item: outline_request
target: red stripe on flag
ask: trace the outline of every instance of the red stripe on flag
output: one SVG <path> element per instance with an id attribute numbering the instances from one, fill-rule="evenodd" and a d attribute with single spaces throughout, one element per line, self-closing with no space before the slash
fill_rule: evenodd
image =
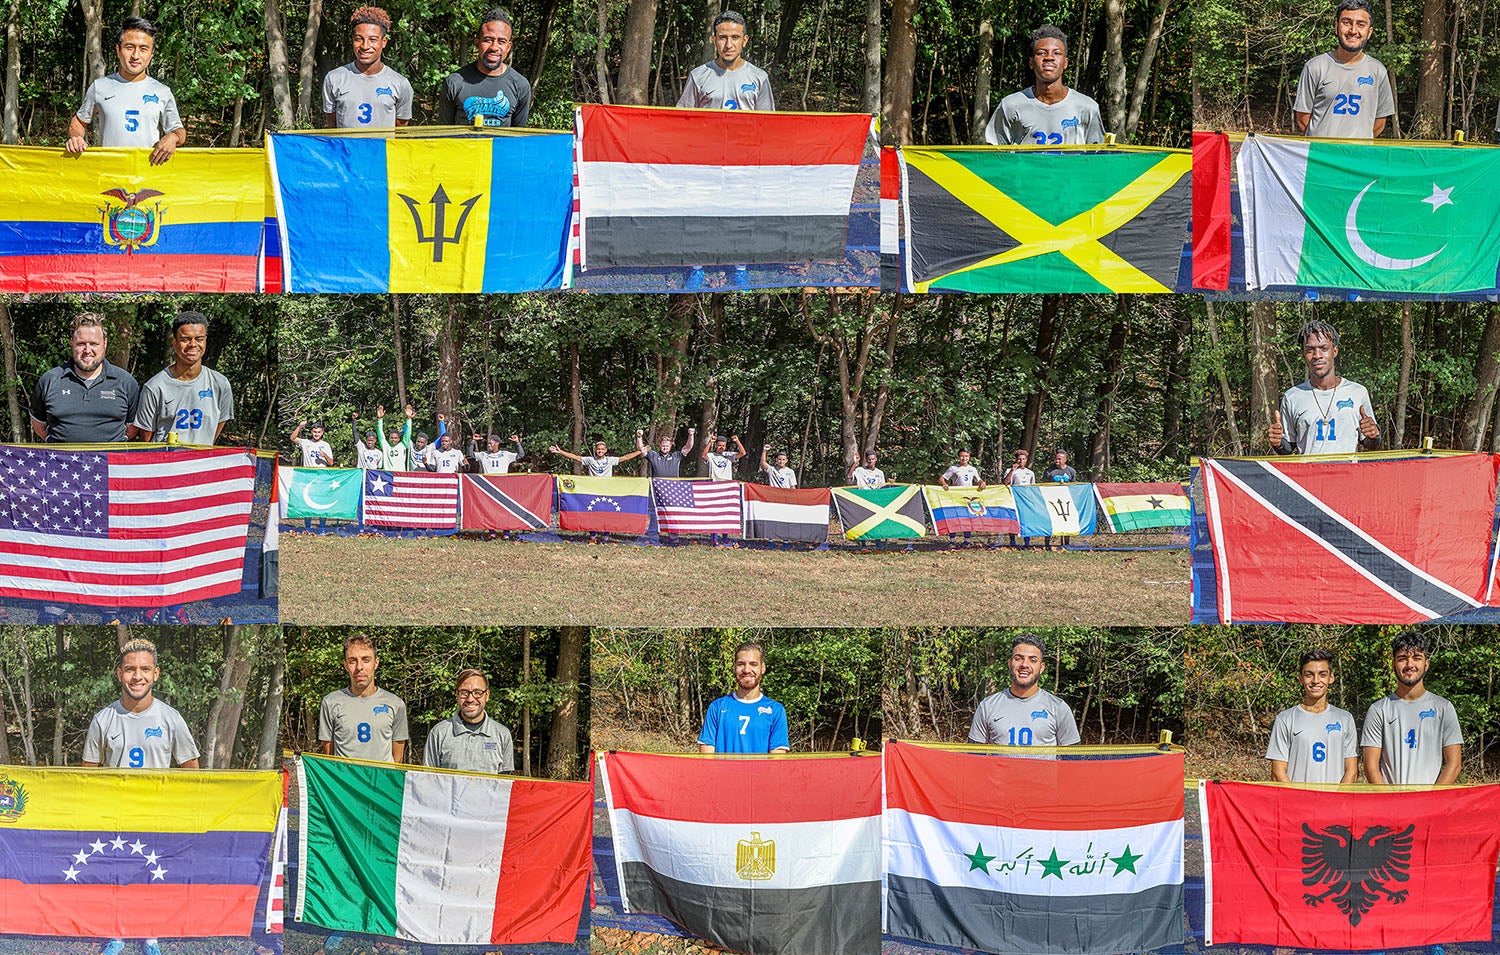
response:
<path id="1" fill-rule="evenodd" d="M 149 291 L 211 293 L 257 291 L 258 256 L 154 254 L 135 255 L 101 254 L 18 256 L 0 257 L 0 292 L 41 293 Z"/>
<path id="2" fill-rule="evenodd" d="M 715 166 L 764 165 L 776 166 L 857 165 L 861 160 L 870 125 L 868 114 L 803 114 L 745 111 L 626 107 L 583 104 L 584 125 L 581 154 L 582 162 L 615 162 L 645 164 L 685 164 Z"/>
<path id="3" fill-rule="evenodd" d="M 1093 760 L 1000 756 L 933 749 L 895 742 L 885 747 L 887 804 L 891 807 L 955 822 L 1026 829 L 1086 831 L 1091 829 L 1149 825 L 1182 818 L 1184 805 L 1184 760 L 1181 754 L 1164 754 L 1125 759 Z"/>
<path id="4" fill-rule="evenodd" d="M 572 944 L 576 939 L 590 875 L 593 797 L 592 785 L 583 782 L 517 780 L 512 783 L 491 940 L 495 944 L 554 942 Z"/>
<path id="5" fill-rule="evenodd" d="M 633 753 L 612 753 L 607 756 L 610 790 L 615 807 L 643 816 L 692 822 L 744 824 L 813 822 L 880 814 L 880 758 L 833 755 L 824 758 L 764 759 L 689 757 Z"/>
<path id="6" fill-rule="evenodd" d="M 0 559 L 0 571 L 14 580 L 47 581 L 64 581 L 79 584 L 98 584 L 118 586 L 145 586 L 178 583 L 221 572 L 239 571 L 242 565 L 238 557 L 207 563 L 197 563 L 190 567 L 168 572 L 155 571 L 139 573 L 95 572 L 9 565 Z M 231 542 L 225 546 L 244 546 L 244 538 Z M 49 597 L 54 595 L 45 590 L 35 591 Z"/>
<path id="7" fill-rule="evenodd" d="M 899 161 L 896 147 L 888 146 L 881 148 L 880 164 L 881 200 L 900 200 L 900 180 Z"/>
<path id="8" fill-rule="evenodd" d="M 247 537 L 243 535 L 173 546 L 169 549 L 129 550 L 105 550 L 86 547 L 59 547 L 15 541 L 7 542 L 0 556 L 0 566 L 4 566 L 7 557 L 14 556 L 44 557 L 49 559 L 87 561 L 105 566 L 114 563 L 143 563 L 188 558 L 232 547 L 244 547 Z"/>
<path id="9" fill-rule="evenodd" d="M 753 501 L 803 506 L 829 505 L 831 501 L 831 491 L 826 488 L 777 488 L 766 485 L 745 483 L 743 487 L 746 501 Z"/>
<path id="10" fill-rule="evenodd" d="M 1231 147 L 1226 133 L 1194 131 L 1193 135 L 1192 188 L 1192 280 L 1194 288 L 1224 290 L 1228 289 L 1231 259 Z"/>
<path id="11" fill-rule="evenodd" d="M 252 933 L 259 886 L 226 885 L 132 885 L 124 886 L 64 884 L 30 885 L 12 880 L 0 880 L 0 930 L 7 933 L 94 938 L 177 938 L 223 936 L 246 937 Z"/>
<path id="12" fill-rule="evenodd" d="M 243 490 L 168 500 L 130 503 L 124 502 L 112 502 L 110 508 L 112 514 L 118 516 L 147 517 L 158 516 L 169 518 L 189 510 L 251 504 L 254 498 L 253 486 Z M 174 521 L 164 520 L 163 524 L 178 524 Z"/>

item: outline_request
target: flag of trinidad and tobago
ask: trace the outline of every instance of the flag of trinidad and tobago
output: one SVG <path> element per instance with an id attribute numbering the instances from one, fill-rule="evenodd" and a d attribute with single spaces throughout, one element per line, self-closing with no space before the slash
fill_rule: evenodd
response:
<path id="1" fill-rule="evenodd" d="M 1303 790 L 1242 783 L 1205 782 L 1202 787 L 1207 894 L 1205 944 L 1246 943 L 1309 949 L 1372 950 L 1491 939 L 1496 865 L 1500 836 L 1494 822 L 1500 812 L 1500 786 L 1409 792 L 1344 792 Z"/>

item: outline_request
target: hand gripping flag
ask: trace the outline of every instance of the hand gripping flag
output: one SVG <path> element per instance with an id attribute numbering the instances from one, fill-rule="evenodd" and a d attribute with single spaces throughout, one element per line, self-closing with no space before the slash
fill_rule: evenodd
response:
<path id="1" fill-rule="evenodd" d="M 167 164 L 149 165 L 150 149 L 92 148 L 73 158 L 55 148 L 0 146 L 0 292 L 36 293 L 142 291 L 187 292 L 256 292 L 265 208 L 264 151 L 256 149 L 178 149 Z"/>
<path id="2" fill-rule="evenodd" d="M 281 234 L 281 252 L 288 292 L 520 292 L 561 287 L 571 212 L 571 138 L 564 133 L 504 130 L 480 135 L 437 137 L 379 137 L 272 134 L 269 149 Z"/>
<path id="3" fill-rule="evenodd" d="M 311 518 L 358 521 L 361 495 L 365 471 L 357 469 L 282 467 L 278 469 L 278 491 L 281 500 L 285 502 L 285 517 L 289 519 Z"/>
<path id="4" fill-rule="evenodd" d="M 1500 174 L 1500 148 L 1428 146 L 1289 139 L 1257 135 L 1247 137 L 1240 150 L 1238 168 L 1245 240 L 1246 282 L 1251 290 L 1279 286 L 1319 286 L 1387 292 L 1442 294 L 1495 288 L 1500 257 L 1500 232 L 1492 227 L 1500 215 L 1500 194 L 1493 186 Z"/>
<path id="5" fill-rule="evenodd" d="M 644 534 L 649 526 L 650 478 L 601 478 L 586 476 L 557 476 L 559 526 L 561 530 Z"/>
<path id="6" fill-rule="evenodd" d="M 265 925 L 256 903 L 270 890 L 273 840 L 282 804 L 281 774 L 272 772 L 213 772 L 5 767 L 0 767 L 0 933 L 101 938 L 249 936 Z"/>
<path id="7" fill-rule="evenodd" d="M 870 128 L 869 115 L 680 109 L 582 105 L 577 114 L 582 257 L 583 268 L 730 265 L 845 260 L 845 240 L 854 185 Z"/>
<path id="8" fill-rule="evenodd" d="M 92 452 L 29 446 L 0 446 L 0 597 L 124 607 L 162 607 L 240 592 L 257 469 L 252 456 L 243 449 Z"/>
<path id="9" fill-rule="evenodd" d="M 1474 454 L 1412 459 L 1326 463 L 1295 460 L 1203 459 L 1202 468 L 1209 535 L 1213 550 L 1221 622 L 1415 623 L 1478 607 L 1484 603 L 1498 460 L 1494 455 Z"/>
<path id="10" fill-rule="evenodd" d="M 887 878 L 887 932 L 937 945 L 1009 955 L 1106 955 L 1163 948 L 1183 941 L 1183 756 L 1174 753 L 1099 760 L 1008 757 L 946 751 L 893 741 L 883 752 L 886 770 L 885 851 Z"/>
<path id="11" fill-rule="evenodd" d="M 546 529 L 550 524 L 552 501 L 555 484 L 553 476 L 545 474 L 509 474 L 505 475 L 461 475 L 462 528 L 466 530 L 511 530 L 532 531 Z"/>
<path id="12" fill-rule="evenodd" d="M 922 489 L 938 535 L 961 532 L 998 533 L 1018 533 L 1020 529 L 1014 496 L 1010 487 L 1002 485 L 990 486 L 981 490 L 976 487 L 955 487 L 944 489 L 938 485 L 926 485 Z"/>
<path id="13" fill-rule="evenodd" d="M 655 913 L 720 946 L 751 955 L 876 955 L 880 950 L 880 758 L 840 755 L 781 758 L 702 758 L 632 753 L 609 753 L 598 756 L 607 801 L 624 910 Z"/>
<path id="14" fill-rule="evenodd" d="M 588 884 L 593 790 L 589 783 L 505 777 L 443 770 L 407 769 L 385 764 L 303 755 L 298 760 L 301 807 L 300 854 L 302 877 L 297 886 L 298 919 L 337 931 L 353 931 L 433 944 L 491 945 L 575 942 Z"/>
<path id="15" fill-rule="evenodd" d="M 1189 500 L 1183 485 L 1174 483 L 1099 483 L 1093 485 L 1100 507 L 1110 531 L 1116 533 L 1158 528 L 1187 527 L 1191 519 Z"/>
<path id="16" fill-rule="evenodd" d="M 1412 792 L 1378 791 L 1317 791 L 1230 782 L 1205 782 L 1200 785 L 1205 869 L 1205 945 L 1248 944 L 1300 949 L 1374 950 L 1411 948 L 1433 944 L 1491 940 L 1496 867 L 1500 835 L 1493 822 L 1500 813 L 1500 786 Z"/>
<path id="17" fill-rule="evenodd" d="M 1072 483 L 1052 483 L 1012 486 L 1020 527 L 1020 533 L 1028 537 L 1039 536 L 1087 536 L 1095 533 L 1097 517 L 1095 497 L 1091 485 Z"/>
<path id="18" fill-rule="evenodd" d="M 865 539 L 918 538 L 926 535 L 926 522 L 920 485 L 887 485 L 871 489 L 853 487 L 832 489 L 834 503 L 845 538 L 849 540 Z"/>
<path id="19" fill-rule="evenodd" d="M 1170 292 L 1175 288 L 1190 221 L 1190 152 L 1148 149 L 1070 151 L 979 147 L 907 147 L 900 149 L 907 285 L 915 292 Z"/>
<path id="20" fill-rule="evenodd" d="M 748 539 L 799 541 L 822 543 L 828 539 L 831 494 L 827 488 L 799 488 L 785 489 L 746 483 L 744 487 L 744 536 Z"/>

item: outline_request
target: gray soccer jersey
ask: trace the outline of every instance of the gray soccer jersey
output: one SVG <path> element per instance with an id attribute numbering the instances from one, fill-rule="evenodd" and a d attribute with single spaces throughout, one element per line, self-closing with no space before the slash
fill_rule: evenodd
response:
<path id="1" fill-rule="evenodd" d="M 589 476 L 596 477 L 612 477 L 614 467 L 620 463 L 619 457 L 610 455 L 603 458 L 597 458 L 593 456 L 582 456 L 581 460 L 587 470 Z"/>
<path id="2" fill-rule="evenodd" d="M 89 725 L 82 757 L 83 761 L 113 768 L 134 768 L 165 769 L 198 758 L 199 751 L 183 718 L 174 708 L 155 698 L 147 709 L 139 713 L 131 713 L 117 700 L 96 714 Z"/>
<path id="3" fill-rule="evenodd" d="M 1344 759 L 1358 757 L 1358 740 L 1354 718 L 1348 711 L 1330 705 L 1323 713 L 1313 713 L 1298 705 L 1282 710 L 1275 718 L 1265 758 L 1287 762 L 1288 777 L 1294 782 L 1337 783 L 1343 779 Z"/>
<path id="4" fill-rule="evenodd" d="M 457 473 L 461 467 L 464 459 L 464 453 L 455 447 L 445 451 L 433 447 L 428 457 L 429 462 L 438 473 Z"/>
<path id="5" fill-rule="evenodd" d="M 1361 747 L 1381 747 L 1380 772 L 1388 784 L 1431 784 L 1436 782 L 1442 767 L 1442 751 L 1445 746 L 1463 743 L 1456 711 L 1449 701 L 1430 691 L 1415 700 L 1401 700 L 1393 693 L 1373 703 L 1367 712 L 1361 735 Z"/>
<path id="6" fill-rule="evenodd" d="M 331 446 L 326 440 L 313 441 L 309 439 L 299 438 L 297 442 L 301 452 L 301 467 L 328 467 L 332 465 L 333 457 Z"/>
<path id="7" fill-rule="evenodd" d="M 334 113 L 336 128 L 392 128 L 398 120 L 410 120 L 412 113 L 413 90 L 406 78 L 383 64 L 381 71 L 367 76 L 350 63 L 332 70 L 325 75 L 323 85 L 323 113 Z"/>
<path id="8" fill-rule="evenodd" d="M 510 465 L 520 457 L 519 453 L 507 450 L 500 450 L 495 452 L 479 451 L 474 454 L 475 460 L 479 462 L 482 472 L 486 474 L 508 474 Z"/>
<path id="9" fill-rule="evenodd" d="M 1075 745 L 1081 741 L 1072 711 L 1065 702 L 1053 694 L 1040 688 L 1030 697 L 1017 698 L 1008 687 L 1002 691 L 985 697 L 976 709 L 969 733 L 969 742 L 995 745 L 1032 746 Z"/>
<path id="10" fill-rule="evenodd" d="M 950 486 L 961 487 L 978 486 L 980 479 L 980 474 L 977 468 L 971 465 L 952 465 L 944 473 L 941 478 L 948 482 Z"/>
<path id="11" fill-rule="evenodd" d="M 734 71 L 726 71 L 719 66 L 715 59 L 692 70 L 676 105 L 680 107 L 772 111 L 776 109 L 768 75 L 762 70 L 747 62 Z"/>
<path id="12" fill-rule="evenodd" d="M 772 464 L 766 470 L 767 475 L 770 486 L 780 488 L 797 488 L 797 482 L 796 472 L 788 467 L 778 467 Z"/>
<path id="13" fill-rule="evenodd" d="M 728 451 L 721 453 L 711 451 L 705 456 L 709 466 L 709 475 L 712 480 L 719 481 L 725 481 L 734 480 L 734 463 L 740 455 L 735 451 Z"/>
<path id="14" fill-rule="evenodd" d="M 183 127 L 173 93 L 166 85 L 150 77 L 127 83 L 118 72 L 98 79 L 91 83 L 76 114 L 80 121 L 90 125 L 97 117 L 101 145 L 105 147 L 129 147 L 152 148 L 167 133 Z"/>
<path id="15" fill-rule="evenodd" d="M 1294 112 L 1311 114 L 1305 135 L 1313 137 L 1350 138 L 1373 138 L 1375 120 L 1395 113 L 1393 96 L 1387 71 L 1379 61 L 1366 54 L 1351 64 L 1340 63 L 1330 51 L 1308 60 L 1301 73 L 1293 106 Z"/>
<path id="16" fill-rule="evenodd" d="M 392 762 L 392 743 L 409 739 L 406 705 L 400 698 L 388 691 L 378 688 L 369 696 L 355 697 L 346 686 L 325 696 L 320 707 L 318 727 L 318 741 L 332 741 L 334 756 Z"/>
<path id="17" fill-rule="evenodd" d="M 385 462 L 385 453 L 378 448 L 371 449 L 362 444 L 358 445 L 359 463 L 360 469 L 383 469 Z"/>
<path id="18" fill-rule="evenodd" d="M 220 425 L 234 419 L 234 406 L 232 389 L 226 377 L 204 366 L 197 377 L 188 381 L 181 381 L 171 376 L 170 368 L 160 371 L 146 383 L 141 392 L 135 419 L 132 423 L 136 428 L 152 433 L 152 441 L 165 442 L 173 434 L 180 443 L 211 445 L 215 442 Z"/>
<path id="19" fill-rule="evenodd" d="M 887 482 L 883 470 L 877 468 L 871 469 L 860 466 L 853 469 L 852 476 L 853 483 L 855 487 L 868 489 L 881 487 Z"/>
<path id="20" fill-rule="evenodd" d="M 1354 452 L 1358 450 L 1360 409 L 1364 408 L 1373 415 L 1373 406 L 1368 392 L 1361 384 L 1343 379 L 1333 389 L 1316 390 L 1306 381 L 1284 392 L 1279 408 L 1283 430 L 1282 453 L 1296 452 L 1306 454 Z"/>
<path id="21" fill-rule="evenodd" d="M 1036 483 L 1034 472 L 1029 468 L 1013 466 L 1004 473 L 1004 483 L 1011 485 L 1032 485 Z"/>
<path id="22" fill-rule="evenodd" d="M 510 773 L 514 771 L 513 743 L 511 732 L 502 724 L 486 715 L 479 726 L 470 726 L 455 712 L 451 717 L 435 725 L 430 732 L 424 745 L 423 760 L 425 766 L 488 773 Z"/>
<path id="23" fill-rule="evenodd" d="M 985 130 L 985 142 L 994 145 L 1072 145 L 1102 143 L 1104 139 L 1104 126 L 1097 101 L 1071 88 L 1059 103 L 1048 104 L 1036 99 L 1032 86 L 1004 97 L 991 116 Z"/>

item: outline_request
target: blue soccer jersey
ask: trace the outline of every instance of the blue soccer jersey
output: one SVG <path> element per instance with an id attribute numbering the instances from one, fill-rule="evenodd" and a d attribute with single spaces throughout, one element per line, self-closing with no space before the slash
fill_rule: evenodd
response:
<path id="1" fill-rule="evenodd" d="M 717 753 L 767 753 L 777 749 L 789 749 L 786 713 L 781 704 L 764 696 L 752 703 L 742 702 L 730 694 L 716 700 L 708 706 L 698 743 L 712 745 Z"/>

